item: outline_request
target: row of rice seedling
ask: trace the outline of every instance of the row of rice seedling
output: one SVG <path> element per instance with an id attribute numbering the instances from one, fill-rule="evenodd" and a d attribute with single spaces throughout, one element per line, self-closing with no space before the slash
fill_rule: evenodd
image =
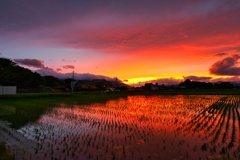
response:
<path id="1" fill-rule="evenodd" d="M 236 147 L 239 136 L 239 126 L 239 108 L 239 100 L 235 97 L 212 96 L 179 95 L 175 96 L 130 96 L 126 99 L 111 100 L 103 104 L 95 104 L 76 106 L 71 107 L 67 105 L 63 105 L 42 116 L 37 122 L 22 127 L 19 131 L 27 137 L 38 143 L 33 156 L 37 159 L 175 159 L 173 158 L 182 159 L 205 158 L 210 155 L 216 155 L 210 151 L 215 149 L 220 155 L 221 150 L 220 145 L 223 145 L 228 155 L 233 157 L 239 153 Z M 218 140 L 223 138 L 223 132 L 226 128 L 230 130 L 226 134 L 226 140 L 224 144 Z M 216 141 L 212 141 L 215 137 Z"/>
<path id="2" fill-rule="evenodd" d="M 228 97 L 224 97 L 220 99 L 215 103 L 204 109 L 200 114 L 195 116 L 192 121 L 189 122 L 186 126 L 184 130 L 188 132 L 192 132 L 197 133 L 200 138 L 206 142 L 202 146 L 202 150 L 210 152 L 210 156 L 219 156 L 220 153 L 222 157 L 235 158 L 239 158 L 239 149 L 238 149 L 240 141 L 239 140 L 239 96 L 229 96 Z"/>

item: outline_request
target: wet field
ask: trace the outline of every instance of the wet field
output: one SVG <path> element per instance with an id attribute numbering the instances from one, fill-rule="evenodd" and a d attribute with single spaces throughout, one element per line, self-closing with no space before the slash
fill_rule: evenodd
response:
<path id="1" fill-rule="evenodd" d="M 29 123 L 18 129 L 16 133 L 35 144 L 28 152 L 26 159 L 107 159 L 196 159 L 229 158 L 238 159 L 240 152 L 239 126 L 240 122 L 239 112 L 240 96 L 188 95 L 176 95 L 174 96 L 131 96 L 114 100 L 110 100 L 105 103 L 97 103 L 85 105 L 65 104 L 60 104 L 51 110 L 42 115 L 37 121 Z M 14 152 L 17 158 L 22 158 L 23 149 L 21 152 Z"/>

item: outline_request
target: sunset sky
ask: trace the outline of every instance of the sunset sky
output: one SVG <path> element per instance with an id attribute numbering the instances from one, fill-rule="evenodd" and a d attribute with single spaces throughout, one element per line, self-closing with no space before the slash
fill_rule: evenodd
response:
<path id="1" fill-rule="evenodd" d="M 224 79 L 230 81 L 238 80 L 240 73 L 240 69 L 238 61 L 240 57 L 240 0 L 234 0 L 115 0 L 13 0 L 0 0 L 0 57 L 10 58 L 20 65 L 45 75 L 50 74 L 56 76 L 68 75 L 74 71 L 79 77 L 84 76 L 103 75 L 111 78 L 116 77 L 125 82 L 132 83 L 153 80 L 157 82 L 170 84 L 188 78 L 193 80 L 206 81 L 215 81 Z"/>

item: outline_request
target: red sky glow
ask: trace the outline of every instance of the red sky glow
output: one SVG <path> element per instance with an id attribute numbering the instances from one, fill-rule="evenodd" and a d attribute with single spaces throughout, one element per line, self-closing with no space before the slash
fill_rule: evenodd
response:
<path id="1" fill-rule="evenodd" d="M 174 81 L 178 82 L 185 79 L 186 77 L 201 80 L 213 81 L 222 80 L 235 81 L 240 74 L 239 60 L 240 54 L 240 23 L 239 19 L 240 15 L 240 1 L 236 0 L 181 0 L 183 1 L 173 0 L 169 1 L 161 0 L 152 1 L 146 0 L 133 1 L 123 0 L 110 1 L 106 0 L 100 1 L 95 0 L 91 1 L 73 0 L 68 1 L 62 0 L 55 1 L 39 0 L 34 1 L 30 0 L 17 1 L 1 0 L 0 5 L 0 56 L 12 59 L 20 65 L 26 67 L 43 75 L 50 75 L 59 76 L 73 72 L 85 75 L 100 75 L 113 78 L 118 77 L 119 79 L 129 83 L 138 83 L 142 81 L 151 81 L 169 84 Z"/>

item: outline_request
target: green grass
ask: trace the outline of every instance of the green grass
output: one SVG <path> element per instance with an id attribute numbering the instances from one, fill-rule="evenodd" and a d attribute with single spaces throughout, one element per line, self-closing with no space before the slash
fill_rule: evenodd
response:
<path id="1" fill-rule="evenodd" d="M 10 122 L 12 127 L 17 129 L 25 125 L 30 122 L 33 122 L 37 120 L 45 113 L 51 110 L 52 108 L 60 106 L 62 104 L 70 104 L 69 106 L 86 104 L 95 103 L 103 103 L 111 99 L 116 99 L 122 97 L 126 97 L 126 95 L 122 94 L 111 94 L 89 93 L 84 93 L 72 94 L 74 95 L 63 93 L 65 94 L 24 94 L 12 96 L 4 96 L 5 98 L 0 99 L 0 120 L 4 120 Z"/>
<path id="2" fill-rule="evenodd" d="M 11 152 L 7 150 L 5 143 L 0 143 L 0 160 L 14 160 L 15 159 L 14 156 L 11 155 L 10 153 Z"/>

